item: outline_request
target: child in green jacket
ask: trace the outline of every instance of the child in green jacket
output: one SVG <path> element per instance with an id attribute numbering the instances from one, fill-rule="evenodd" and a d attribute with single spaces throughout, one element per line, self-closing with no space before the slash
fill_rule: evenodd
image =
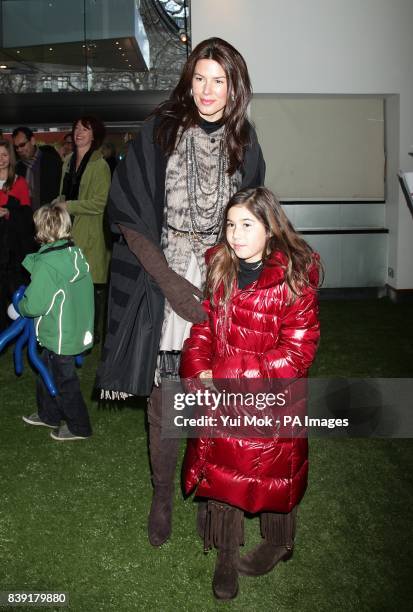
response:
<path id="1" fill-rule="evenodd" d="M 22 417 L 27 424 L 54 428 L 50 437 L 60 441 L 84 439 L 92 435 L 92 430 L 86 405 L 82 396 L 75 366 L 75 356 L 92 347 L 94 310 L 93 284 L 88 265 L 81 250 L 71 241 L 71 223 L 69 213 L 59 204 L 51 206 L 43 206 L 34 213 L 37 240 L 42 246 L 38 252 L 28 255 L 22 265 L 31 273 L 31 281 L 19 303 L 19 311 L 22 316 L 35 318 L 36 337 L 42 348 L 41 359 L 53 376 L 59 394 L 54 398 L 50 396 L 40 376 L 37 381 L 37 413 Z"/>

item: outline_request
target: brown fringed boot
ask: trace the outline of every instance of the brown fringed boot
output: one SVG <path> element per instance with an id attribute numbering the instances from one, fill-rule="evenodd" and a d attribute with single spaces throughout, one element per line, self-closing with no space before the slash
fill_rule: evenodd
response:
<path id="1" fill-rule="evenodd" d="M 244 524 L 244 514 L 242 510 L 226 504 L 208 500 L 207 516 L 205 532 L 205 551 L 209 550 L 213 546 L 217 548 L 217 556 L 212 585 L 214 595 L 218 599 L 226 600 L 233 599 L 238 594 L 238 576 L 239 546 L 243 544 L 244 536 L 243 530 Z"/>
<path id="2" fill-rule="evenodd" d="M 197 532 L 200 537 L 203 541 L 205 537 L 205 533 L 207 518 L 207 510 L 208 506 L 207 501 L 198 501 L 197 504 L 197 511 L 196 526 Z"/>
<path id="3" fill-rule="evenodd" d="M 151 405 L 148 411 L 149 427 L 149 445 L 152 474 L 152 480 L 154 489 L 148 521 L 148 537 L 152 546 L 158 547 L 168 540 L 171 534 L 173 502 L 175 487 L 175 475 L 180 439 L 161 439 L 161 423 L 157 422 L 156 415 L 160 414 L 161 391 L 158 387 L 152 394 L 150 399 Z"/>
<path id="4" fill-rule="evenodd" d="M 262 513 L 260 516 L 261 534 L 264 540 L 252 550 L 240 558 L 238 567 L 240 575 L 255 576 L 263 575 L 269 572 L 281 561 L 288 561 L 292 556 L 296 522 L 296 507 L 291 512 L 286 514 L 276 513 Z"/>

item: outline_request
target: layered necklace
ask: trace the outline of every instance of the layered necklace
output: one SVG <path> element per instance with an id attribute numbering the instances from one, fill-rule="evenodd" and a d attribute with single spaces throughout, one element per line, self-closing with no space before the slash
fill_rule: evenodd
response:
<path id="1" fill-rule="evenodd" d="M 194 136 L 190 135 L 186 140 L 187 187 L 191 229 L 190 233 L 192 237 L 206 245 L 210 244 L 209 240 L 213 234 L 217 234 L 221 225 L 224 206 L 227 159 L 224 149 L 223 139 L 220 140 L 218 154 L 216 183 L 210 190 L 202 184 L 199 162 L 197 158 L 195 141 Z M 199 204 L 199 198 L 207 198 L 210 205 L 208 208 Z M 215 198 L 211 203 L 211 197 L 216 194 Z"/>

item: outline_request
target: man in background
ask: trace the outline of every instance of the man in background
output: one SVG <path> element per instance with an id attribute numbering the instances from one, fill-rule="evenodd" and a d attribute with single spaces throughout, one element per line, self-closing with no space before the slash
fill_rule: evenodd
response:
<path id="1" fill-rule="evenodd" d="M 16 173 L 26 179 L 29 185 L 33 212 L 41 206 L 50 202 L 59 195 L 62 165 L 61 159 L 55 148 L 49 145 L 37 146 L 33 133 L 28 127 L 20 126 L 13 131 L 12 136 L 15 149 L 19 160 L 16 166 Z"/>
<path id="2" fill-rule="evenodd" d="M 63 161 L 69 154 L 73 153 L 74 149 L 74 145 L 71 131 L 65 135 L 58 149 L 58 151 Z"/>

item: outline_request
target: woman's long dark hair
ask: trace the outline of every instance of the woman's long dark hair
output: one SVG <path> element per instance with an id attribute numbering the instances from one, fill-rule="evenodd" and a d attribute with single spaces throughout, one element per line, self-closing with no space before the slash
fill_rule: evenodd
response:
<path id="1" fill-rule="evenodd" d="M 247 67 L 242 55 L 229 43 L 219 38 L 210 38 L 199 43 L 192 52 L 187 60 L 178 83 L 168 100 L 158 106 L 153 115 L 161 117 L 154 136 L 156 141 L 167 156 L 171 155 L 176 145 L 177 136 L 180 128 L 184 131 L 199 122 L 199 114 L 191 94 L 192 80 L 196 64 L 199 60 L 210 59 L 218 62 L 224 71 L 227 79 L 227 101 L 222 119 L 225 128 L 225 142 L 229 159 L 228 174 L 233 174 L 243 161 L 244 149 L 249 145 L 249 129 L 247 119 L 247 108 L 252 95 L 252 89 Z"/>
<path id="2" fill-rule="evenodd" d="M 240 190 L 230 200 L 226 206 L 220 241 L 209 262 L 206 289 L 207 296 L 211 299 L 222 284 L 221 303 L 225 303 L 229 301 L 239 269 L 238 258 L 229 244 L 226 237 L 226 227 L 228 212 L 233 206 L 243 205 L 264 225 L 267 232 L 267 240 L 264 250 L 264 262 L 275 251 L 279 251 L 286 256 L 285 279 L 291 291 L 292 301 L 307 286 L 318 287 L 318 280 L 315 285 L 309 278 L 309 269 L 316 267 L 319 273 L 314 276 L 322 276 L 322 268 L 319 259 L 315 257 L 312 249 L 296 231 L 287 217 L 275 195 L 268 189 L 263 187 Z"/>
<path id="3" fill-rule="evenodd" d="M 16 164 L 16 160 L 14 151 L 14 147 L 10 141 L 6 139 L 0 139 L 0 146 L 5 148 L 9 155 L 9 164 L 7 178 L 3 186 L 3 191 L 9 191 L 13 185 L 15 181 L 16 175 L 15 168 Z"/>

